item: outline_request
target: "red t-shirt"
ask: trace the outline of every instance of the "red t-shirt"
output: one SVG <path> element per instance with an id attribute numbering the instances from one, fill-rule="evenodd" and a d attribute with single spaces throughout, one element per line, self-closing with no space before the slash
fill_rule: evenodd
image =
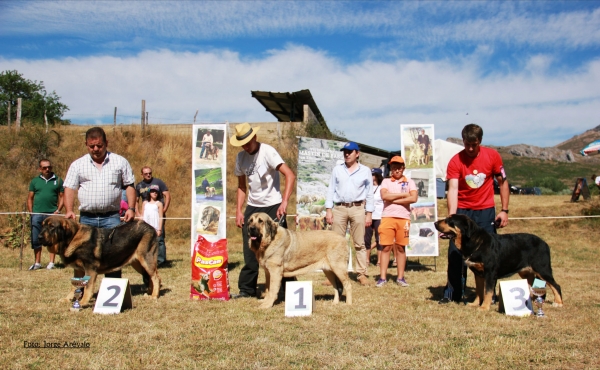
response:
<path id="1" fill-rule="evenodd" d="M 497 151 L 486 147 L 480 147 L 479 155 L 475 158 L 469 157 L 464 150 L 458 153 L 450 160 L 447 170 L 447 179 L 458 179 L 458 202 L 457 207 L 462 209 L 479 210 L 495 207 L 494 194 L 493 179 L 495 175 L 501 175 L 506 178 L 501 157 Z"/>

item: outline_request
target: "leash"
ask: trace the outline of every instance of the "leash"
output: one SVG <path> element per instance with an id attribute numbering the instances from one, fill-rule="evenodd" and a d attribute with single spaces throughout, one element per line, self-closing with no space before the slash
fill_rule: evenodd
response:
<path id="1" fill-rule="evenodd" d="M 277 219 L 278 218 L 273 219 L 274 222 L 278 223 L 278 225 L 283 227 L 283 223 L 286 221 L 285 217 L 286 219 L 286 214 L 284 213 L 281 218 Z"/>

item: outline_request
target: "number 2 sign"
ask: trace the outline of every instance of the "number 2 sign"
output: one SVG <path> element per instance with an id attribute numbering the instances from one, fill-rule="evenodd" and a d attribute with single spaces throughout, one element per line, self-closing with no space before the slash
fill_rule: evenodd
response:
<path id="1" fill-rule="evenodd" d="M 501 281 L 500 283 L 500 287 L 506 315 L 517 316 L 527 316 L 532 314 L 532 310 L 529 286 L 526 279 L 519 280 Z"/>
<path id="2" fill-rule="evenodd" d="M 132 308 L 132 300 L 131 291 L 128 279 L 118 278 L 104 278 L 101 283 L 93 312 L 103 314 L 119 314 L 123 309 Z"/>

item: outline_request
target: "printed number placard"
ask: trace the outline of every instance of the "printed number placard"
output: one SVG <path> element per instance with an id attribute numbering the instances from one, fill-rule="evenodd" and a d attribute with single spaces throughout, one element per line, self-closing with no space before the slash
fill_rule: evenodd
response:
<path id="1" fill-rule="evenodd" d="M 124 310 L 132 307 L 132 300 L 131 291 L 128 279 L 120 278 L 104 278 L 101 283 L 93 312 L 103 314 L 117 314 Z"/>
<path id="2" fill-rule="evenodd" d="M 314 298 L 312 281 L 286 281 L 285 306 L 285 317 L 302 316 L 310 316 L 312 313 L 314 305 Z"/>
<path id="3" fill-rule="evenodd" d="M 503 303 L 506 315 L 517 316 L 527 316 L 532 314 L 532 310 L 530 292 L 528 283 L 526 279 L 521 280 L 501 281 L 500 284 L 500 289 L 503 301 Z"/>

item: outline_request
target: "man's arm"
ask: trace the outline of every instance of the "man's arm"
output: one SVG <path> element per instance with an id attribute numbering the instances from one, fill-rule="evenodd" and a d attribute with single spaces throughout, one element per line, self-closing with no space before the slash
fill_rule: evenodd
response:
<path id="1" fill-rule="evenodd" d="M 34 212 L 32 210 L 35 193 L 33 191 L 29 191 L 28 195 L 27 204 L 27 208 L 29 213 L 30 213 Z"/>
<path id="2" fill-rule="evenodd" d="M 128 185 L 126 185 L 126 195 L 129 208 L 126 212 L 124 216 L 124 220 L 125 222 L 129 222 L 135 220 L 136 212 L 132 210 L 137 207 L 136 206 L 136 192 L 132 184 Z"/>
<path id="3" fill-rule="evenodd" d="M 242 209 L 244 203 L 246 199 L 247 190 L 246 179 L 246 175 L 242 175 L 238 177 L 237 200 L 236 209 L 236 224 L 240 229 L 244 223 L 244 215 Z"/>
<path id="4" fill-rule="evenodd" d="M 496 178 L 498 182 L 500 190 L 500 195 L 502 210 L 508 210 L 509 202 L 510 191 L 508 181 L 500 175 L 497 175 Z M 500 220 L 499 228 L 502 228 L 508 225 L 508 214 L 502 211 L 497 215 L 496 220 Z"/>
<path id="5" fill-rule="evenodd" d="M 288 201 L 292 193 L 295 182 L 296 177 L 292 170 L 284 163 L 281 163 L 277 168 L 278 171 L 285 176 L 285 188 L 281 205 L 280 206 L 277 211 L 277 218 L 279 219 L 285 215 L 287 207 Z"/>
<path id="6" fill-rule="evenodd" d="M 457 210 L 458 196 L 458 179 L 449 179 L 448 182 L 449 187 L 448 189 L 447 198 L 448 212 L 448 216 L 455 214 Z"/>
<path id="7" fill-rule="evenodd" d="M 162 192 L 164 201 L 163 209 L 163 213 L 166 213 L 169 207 L 170 202 L 171 200 L 170 193 L 168 190 Z"/>
<path id="8" fill-rule="evenodd" d="M 64 205 L 64 196 L 63 192 L 59 192 L 58 200 L 57 209 L 55 213 L 60 213 L 60 212 Z"/>
<path id="9" fill-rule="evenodd" d="M 64 205 L 66 212 L 65 217 L 68 218 L 72 219 L 76 219 L 76 217 L 73 210 L 75 195 L 75 190 L 67 187 L 65 187 L 64 190 Z"/>

